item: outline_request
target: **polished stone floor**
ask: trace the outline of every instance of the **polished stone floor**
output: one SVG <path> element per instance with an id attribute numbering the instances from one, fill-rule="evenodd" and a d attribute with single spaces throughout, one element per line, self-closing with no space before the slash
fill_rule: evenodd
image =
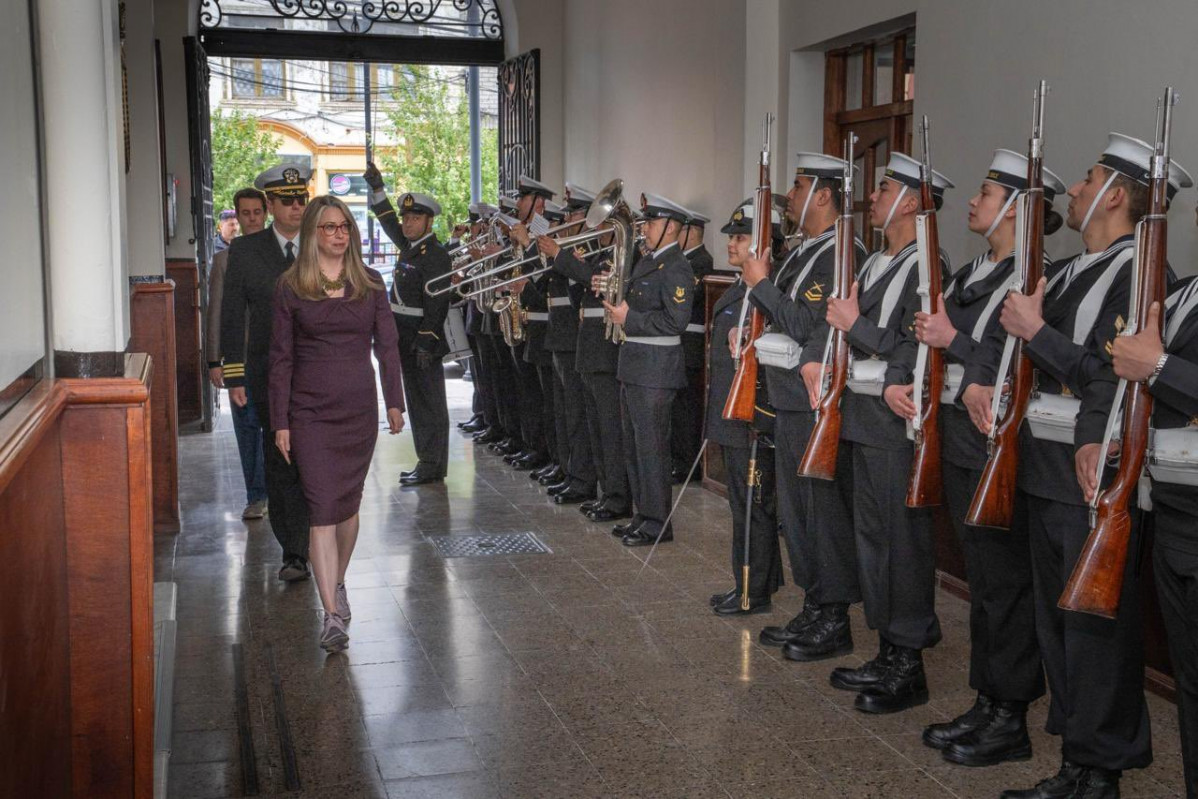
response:
<path id="1" fill-rule="evenodd" d="M 1041 731 L 1046 703 L 1033 707 L 1035 759 L 983 770 L 949 766 L 919 741 L 922 727 L 968 705 L 966 604 L 943 592 L 937 597 L 945 641 L 927 654 L 932 703 L 895 716 L 867 717 L 851 709 L 852 696 L 827 686 L 829 669 L 873 656 L 876 640 L 853 609 L 857 653 L 841 660 L 805 665 L 783 661 L 776 650 L 757 646 L 756 631 L 766 623 L 783 623 L 801 606 L 801 594 L 788 585 L 769 614 L 725 621 L 710 614 L 705 597 L 728 584 L 729 509 L 721 497 L 691 488 L 677 512 L 677 540 L 658 549 L 646 567 L 647 549 L 628 550 L 573 509 L 552 506 L 534 484 L 454 432 L 447 484 L 401 490 L 397 473 L 413 463 L 411 438 L 381 436 L 364 496 L 361 537 L 347 580 L 354 614 L 348 653 L 326 658 L 318 648 L 319 604 L 312 582 L 286 586 L 277 581 L 278 549 L 266 523 L 239 520 L 244 493 L 228 414 L 213 433 L 181 440 L 183 532 L 157 541 L 156 580 L 177 580 L 179 633 L 170 788 L 172 798 L 245 796 L 246 774 L 255 770 L 261 796 L 422 799 L 648 797 L 699 799 L 735 797 L 995 797 L 1003 787 L 1030 785 L 1060 763 L 1056 741 Z M 1124 797 L 1181 796 L 1177 727 L 1172 706 L 1150 696 L 1156 754 L 1154 766 L 1124 778 Z M 442 559 L 431 542 L 435 537 L 484 532 L 535 532 L 552 554 Z M 253 767 L 247 770 L 237 734 L 235 644 L 242 646 Z M 469 383 L 448 381 L 455 420 L 468 416 Z M 293 763 L 301 790 L 288 792 L 286 763 Z"/>

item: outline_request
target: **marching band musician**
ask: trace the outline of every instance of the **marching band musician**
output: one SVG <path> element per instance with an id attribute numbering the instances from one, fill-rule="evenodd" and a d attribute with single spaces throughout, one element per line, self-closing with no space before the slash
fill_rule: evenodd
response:
<path id="1" fill-rule="evenodd" d="M 548 276 L 548 304 L 549 322 L 544 346 L 552 353 L 555 418 L 560 464 L 557 471 L 537 475 L 542 485 L 554 486 L 553 501 L 557 504 L 589 503 L 595 500 L 597 478 L 586 414 L 586 390 L 576 366 L 579 312 L 585 287 L 554 269 Z M 564 237 L 581 232 L 594 195 L 581 187 L 566 182 L 565 223 L 572 224 L 562 232 Z M 549 258 L 551 246 L 548 241 L 541 243 L 540 250 Z M 555 490 L 562 482 L 567 484 L 565 488 Z M 560 246 L 553 249 L 554 255 L 560 250 Z"/>
<path id="2" fill-rule="evenodd" d="M 574 366 L 585 389 L 582 396 L 592 461 L 600 489 L 598 498 L 580 503 L 580 510 L 590 521 L 605 522 L 627 518 L 631 513 L 631 498 L 624 460 L 623 428 L 621 422 L 619 385 L 616 375 L 620 347 L 606 337 L 603 305 L 597 294 L 590 290 L 592 277 L 602 273 L 607 256 L 589 253 L 581 246 L 565 250 L 550 238 L 542 243 L 542 250 L 552 262 L 556 274 L 583 286 L 580 302 Z M 588 208 L 595 198 L 591 193 L 567 183 L 572 197 L 581 193 Z"/>
<path id="3" fill-rule="evenodd" d="M 736 587 L 727 592 L 713 595 L 709 601 L 718 616 L 767 611 L 772 603 L 772 596 L 782 584 L 781 557 L 777 532 L 773 441 L 762 431 L 758 431 L 754 476 L 748 473 L 751 460 L 750 422 L 724 419 L 722 414 L 736 371 L 730 339 L 740 322 L 739 313 L 747 292 L 744 281 L 740 278 L 718 298 L 713 306 L 708 357 L 707 406 L 705 427 L 707 442 L 719 445 L 727 474 L 728 499 L 732 517 L 731 565 Z M 753 202 L 748 202 L 737 208 L 720 232 L 728 236 L 727 252 L 730 266 L 740 268 L 745 264 L 752 241 L 754 214 Z M 749 610 L 742 610 L 743 568 L 746 563 L 745 534 L 746 505 L 751 505 L 748 561 L 749 569 Z M 780 224 L 774 221 L 773 226 L 780 239 Z M 758 405 L 764 395 L 758 393 Z"/>
<path id="4" fill-rule="evenodd" d="M 481 325 L 481 315 L 473 302 L 461 301 L 464 311 L 467 339 L 471 352 L 470 368 L 473 388 L 472 416 L 469 420 L 456 424 L 459 430 L 472 435 L 480 433 L 493 423 L 496 417 L 494 398 L 490 393 L 490 384 L 482 375 L 480 348 L 478 337 Z M 471 241 L 475 241 L 483 234 L 485 221 L 482 217 L 482 203 L 473 203 L 468 206 L 468 223 L 465 233 L 469 235 Z M 460 235 L 456 240 L 452 240 L 446 244 L 448 250 L 452 251 L 462 244 Z"/>
<path id="5" fill-rule="evenodd" d="M 858 692 L 854 707 L 868 713 L 892 713 L 928 702 L 928 691 L 921 650 L 936 644 L 942 636 L 935 610 L 935 556 L 930 510 L 906 508 L 905 496 L 914 450 L 905 426 L 915 412 L 911 394 L 917 344 L 913 334 L 914 314 L 920 309 L 916 217 L 920 212 L 920 163 L 901 153 L 892 153 L 884 175 L 870 198 L 870 224 L 884 233 L 887 248 L 871 255 L 860 270 L 847 299 L 828 299 L 826 323 L 845 333 L 852 348 L 853 369 L 844 398 L 840 447 L 851 450 L 850 470 L 837 472 L 837 480 L 852 480 L 852 503 L 859 574 L 867 624 L 879 633 L 879 654 L 858 668 L 838 667 L 829 680 L 838 689 Z M 803 361 L 819 364 L 825 339 L 816 336 L 804 350 Z M 933 175 L 933 194 L 938 207 L 952 182 L 936 171 Z M 941 252 L 939 268 L 948 272 L 947 258 Z M 818 370 L 807 386 L 818 387 Z"/>
<path id="6" fill-rule="evenodd" d="M 848 614 L 849 605 L 860 600 L 851 509 L 851 485 L 844 479 L 829 482 L 798 477 L 798 464 L 812 432 L 814 403 L 808 387 L 795 366 L 770 365 L 760 346 L 757 357 L 764 367 L 769 396 L 776 413 L 775 440 L 777 444 L 779 524 L 787 544 L 793 580 L 805 590 L 804 609 L 784 626 L 766 626 L 758 636 L 762 644 L 782 647 L 786 658 L 804 661 L 824 659 L 853 650 Z M 793 184 L 787 195 L 786 214 L 802 233 L 803 243 L 794 249 L 770 279 L 763 260 L 746 260 L 744 276 L 751 302 L 766 314 L 770 329 L 794 342 L 796 351 L 810 345 L 822 351 L 825 336 L 814 333 L 821 325 L 835 269 L 835 224 L 841 208 L 845 160 L 822 154 L 799 152 Z M 864 245 L 856 241 L 858 264 L 865 259 Z M 847 451 L 841 450 L 840 460 L 849 468 Z"/>
<path id="7" fill-rule="evenodd" d="M 645 194 L 642 201 L 643 226 L 642 233 L 648 253 L 633 265 L 627 281 L 626 299 L 617 306 L 604 300 L 603 305 L 613 323 L 623 326 L 625 337 L 619 348 L 617 376 L 620 382 L 625 461 L 635 509 L 643 521 L 622 536 L 624 546 L 648 546 L 673 540 L 672 525 L 666 525 L 671 507 L 671 481 L 670 445 L 671 409 L 675 393 L 687 385 L 681 335 L 690 321 L 695 292 L 693 272 L 678 245 L 678 236 L 688 212 L 682 206 L 662 196 Z M 592 290 L 600 290 L 601 277 L 592 278 Z"/>
<path id="8" fill-rule="evenodd" d="M 943 752 L 946 760 L 963 765 L 984 766 L 1032 756 L 1025 718 L 1028 704 L 1044 694 L 1044 679 L 1035 630 L 1030 555 L 1027 538 L 999 529 L 966 526 L 965 520 L 987 459 L 987 435 L 973 420 L 983 421 L 988 414 L 1002 349 L 991 345 L 999 328 L 998 313 L 1015 274 L 1016 201 L 1027 186 L 1027 157 L 1002 148 L 996 151 L 977 194 L 969 201 L 968 227 L 988 242 L 990 248 L 955 273 L 945 286 L 940 311 L 933 315 L 917 312 L 915 333 L 920 342 L 943 350 L 949 373 L 940 414 L 943 490 L 951 520 L 963 547 L 970 590 L 970 686 L 978 693 L 972 708 L 948 722 L 930 725 L 924 732 L 924 743 Z M 1044 234 L 1057 231 L 1064 221 L 1052 208 L 1053 199 L 1066 191 L 1063 182 L 1048 169 L 1043 169 Z"/>
<path id="9" fill-rule="evenodd" d="M 511 454 L 524 451 L 525 445 L 521 437 L 520 398 L 515 366 L 510 349 L 504 339 L 497 312 L 485 302 L 482 325 L 481 349 L 485 372 L 491 375 L 490 380 L 495 392 L 495 396 L 501 427 L 494 435 L 488 434 L 477 439 L 477 443 L 486 444 L 488 451 L 505 456 Z M 499 212 L 510 215 L 516 212 L 515 202 L 509 197 L 500 197 L 499 202 Z M 505 244 L 497 240 L 482 248 L 480 255 L 492 255 L 502 250 Z M 483 265 L 483 269 L 490 269 L 498 265 L 498 259 L 492 259 Z M 497 229 L 502 232 L 508 229 L 503 223 L 497 221 Z"/>
<path id="10" fill-rule="evenodd" d="M 672 478 L 675 483 L 685 480 L 701 446 L 703 422 L 703 411 L 705 343 L 705 308 L 703 302 L 697 300 L 692 305 L 692 318 L 682 336 L 688 384 L 676 396 L 672 412 Z M 714 271 L 714 260 L 703 242 L 706 225 L 711 221 L 705 215 L 689 210 L 678 243 L 693 270 L 696 292 L 700 291 L 703 278 Z"/>
<path id="11" fill-rule="evenodd" d="M 1037 631 L 1051 695 L 1047 731 L 1062 737 L 1062 762 L 1059 772 L 1030 789 L 1004 791 L 1005 799 L 1084 795 L 1088 799 L 1119 797 L 1119 780 L 1123 769 L 1147 767 L 1152 759 L 1149 720 L 1143 694 L 1143 654 L 1137 559 L 1129 556 L 1116 620 L 1061 610 L 1056 606 L 1089 532 L 1089 513 L 1080 481 L 1095 473 L 1107 419 L 1100 413 L 1077 415 L 1072 446 L 1049 437 L 1055 432 L 1032 405 L 1019 440 L 1020 454 L 1012 533 L 1030 537 Z M 1005 301 L 1000 318 L 1004 330 L 1026 342 L 1025 349 L 1036 365 L 1040 397 L 1075 410 L 1085 379 L 1107 355 L 1128 311 L 1134 268 L 1134 230 L 1148 206 L 1147 180 L 1152 145 L 1112 132 L 1105 150 L 1083 179 L 1069 189 L 1068 225 L 1081 234 L 1086 250 L 1054 265 L 1031 296 L 1012 292 Z M 1169 196 L 1192 183 L 1183 169 L 1172 163 L 1169 172 Z M 1139 526 L 1133 524 L 1129 547 L 1133 553 L 1139 546 Z"/>
<path id="12" fill-rule="evenodd" d="M 449 420 L 442 360 L 449 350 L 444 334 L 444 326 L 450 303 L 449 295 L 431 296 L 424 291 L 425 282 L 450 272 L 452 261 L 432 230 L 433 220 L 441 211 L 440 205 L 431 196 L 407 192 L 399 198 L 400 218 L 387 198 L 382 175 L 373 163 L 368 163 L 364 177 L 370 189 L 371 209 L 386 234 L 399 249 L 390 296 L 391 307 L 398 331 L 406 403 L 410 416 L 418 463 L 412 470 L 401 472 L 400 485 L 411 486 L 443 481 L 447 471 Z"/>

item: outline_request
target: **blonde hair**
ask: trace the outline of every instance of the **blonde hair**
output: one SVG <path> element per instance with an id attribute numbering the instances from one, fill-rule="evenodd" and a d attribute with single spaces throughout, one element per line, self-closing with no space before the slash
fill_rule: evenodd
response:
<path id="1" fill-rule="evenodd" d="M 294 263 L 280 278 L 299 298 L 316 301 L 330 299 L 322 288 L 317 244 L 321 214 L 330 207 L 342 213 L 348 226 L 349 244 L 343 257 L 343 266 L 346 283 L 346 296 L 356 300 L 366 297 L 370 290 L 385 290 L 385 286 L 368 272 L 362 259 L 360 249 L 361 236 L 354 217 L 344 202 L 334 196 L 322 195 L 309 202 L 302 218 L 300 229 L 300 249 Z"/>

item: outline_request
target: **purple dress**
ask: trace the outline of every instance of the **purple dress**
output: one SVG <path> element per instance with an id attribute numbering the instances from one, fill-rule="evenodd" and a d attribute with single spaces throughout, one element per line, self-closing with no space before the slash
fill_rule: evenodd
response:
<path id="1" fill-rule="evenodd" d="M 314 301 L 301 299 L 281 281 L 276 291 L 270 356 L 269 401 L 272 430 L 291 430 L 291 452 L 310 511 L 310 523 L 314 526 L 333 525 L 358 513 L 365 479 L 380 430 L 374 369 L 370 358 L 372 346 L 381 368 L 381 381 L 386 407 L 404 409 L 397 330 L 385 292 L 377 289 L 358 301 L 346 297 Z M 383 282 L 376 271 L 368 270 L 374 279 Z"/>

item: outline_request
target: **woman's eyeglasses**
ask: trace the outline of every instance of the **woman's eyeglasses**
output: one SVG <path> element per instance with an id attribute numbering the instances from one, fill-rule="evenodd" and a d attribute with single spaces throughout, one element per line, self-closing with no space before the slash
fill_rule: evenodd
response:
<path id="1" fill-rule="evenodd" d="M 350 230 L 349 224 L 345 222 L 339 224 L 329 223 L 318 225 L 318 229 L 327 237 L 333 237 L 339 234 L 348 235 Z"/>
<path id="2" fill-rule="evenodd" d="M 293 205 L 298 203 L 301 206 L 307 205 L 308 197 L 305 195 L 297 195 L 295 196 L 278 196 L 277 200 L 287 207 L 291 207 Z"/>

